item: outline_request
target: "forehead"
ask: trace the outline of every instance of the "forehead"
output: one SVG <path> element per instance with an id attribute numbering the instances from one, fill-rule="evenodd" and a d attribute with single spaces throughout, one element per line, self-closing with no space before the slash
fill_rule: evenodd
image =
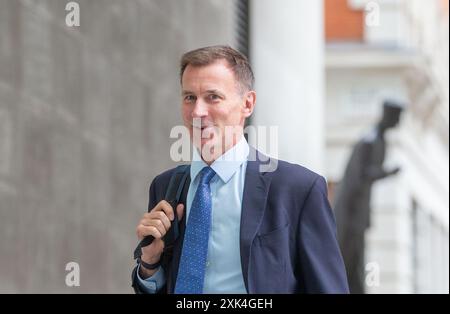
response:
<path id="1" fill-rule="evenodd" d="M 220 89 L 234 88 L 236 83 L 234 74 L 229 66 L 225 60 L 219 60 L 209 65 L 203 66 L 196 66 L 188 65 L 185 70 L 183 74 L 182 81 L 182 87 L 186 90 L 208 88 L 206 89 L 215 88 L 222 88 Z"/>

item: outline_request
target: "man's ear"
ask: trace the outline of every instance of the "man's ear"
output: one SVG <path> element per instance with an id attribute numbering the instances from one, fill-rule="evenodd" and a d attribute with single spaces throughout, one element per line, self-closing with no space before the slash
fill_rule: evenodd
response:
<path id="1" fill-rule="evenodd" d="M 243 106 L 244 115 L 247 119 L 251 115 L 254 109 L 256 102 L 256 92 L 254 91 L 247 91 L 244 98 L 244 108 Z"/>

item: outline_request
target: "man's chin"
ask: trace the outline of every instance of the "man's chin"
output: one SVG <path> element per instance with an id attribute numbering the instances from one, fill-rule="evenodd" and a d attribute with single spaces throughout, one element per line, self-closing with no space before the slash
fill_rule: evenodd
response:
<path id="1" fill-rule="evenodd" d="M 199 152 L 203 159 L 206 161 L 206 160 L 211 161 L 214 157 L 215 156 L 220 156 L 221 154 L 216 150 L 220 150 L 220 146 L 216 141 L 215 139 L 210 139 L 204 138 L 206 139 L 201 139 L 201 143 L 195 142 L 194 141 L 194 146 Z"/>
<path id="2" fill-rule="evenodd" d="M 195 146 L 202 151 L 204 150 L 211 149 L 214 147 L 215 143 L 214 139 L 208 139 L 204 138 L 206 139 L 201 139 L 201 143 Z"/>

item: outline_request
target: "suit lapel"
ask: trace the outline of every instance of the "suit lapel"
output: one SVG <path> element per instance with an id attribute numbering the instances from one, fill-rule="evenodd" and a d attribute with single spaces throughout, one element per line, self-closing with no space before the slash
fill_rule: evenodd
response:
<path id="1" fill-rule="evenodd" d="M 249 269 L 249 263 L 252 243 L 255 237 L 263 217 L 267 202 L 267 197 L 273 172 L 261 172 L 260 169 L 261 161 L 258 160 L 257 155 L 259 152 L 251 148 L 250 156 L 256 156 L 256 160 L 249 160 L 247 165 L 243 195 L 240 230 L 240 244 L 241 264 L 245 286 L 249 294 L 253 290 L 249 283 L 248 277 Z"/>
<path id="2" fill-rule="evenodd" d="M 260 172 L 260 166 L 263 165 L 257 156 L 261 153 L 250 147 L 250 153 L 249 158 L 254 160 L 248 160 L 245 178 L 242 206 L 240 228 L 240 246 L 241 264 L 245 286 L 248 292 L 254 290 L 249 285 L 248 277 L 249 263 L 251 252 L 251 246 L 259 227 L 264 214 L 267 202 L 267 197 L 273 172 Z M 170 267 L 171 269 L 170 278 L 167 278 L 167 291 L 173 294 L 176 281 L 186 225 L 186 215 L 184 215 L 180 224 L 179 237 L 174 244 L 173 251 L 173 256 Z M 257 158 L 250 158 L 253 156 Z"/>

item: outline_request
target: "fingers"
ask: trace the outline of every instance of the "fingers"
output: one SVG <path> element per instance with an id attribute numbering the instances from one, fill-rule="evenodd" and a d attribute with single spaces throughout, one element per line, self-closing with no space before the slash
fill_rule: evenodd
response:
<path id="1" fill-rule="evenodd" d="M 164 236 L 169 229 L 170 227 L 170 222 L 169 222 L 167 217 L 163 217 L 162 219 L 154 218 L 143 218 L 139 224 L 137 228 L 137 233 L 138 237 L 142 237 L 142 238 L 148 235 L 152 235 L 155 239 L 158 239 Z M 164 215 L 165 214 L 161 212 L 161 214 L 163 214 Z"/>
<path id="2" fill-rule="evenodd" d="M 154 226 L 141 226 L 140 231 L 143 236 L 144 237 L 150 235 L 152 235 L 155 239 L 159 239 L 163 237 L 165 233 L 165 231 L 163 231 Z"/>
<path id="3" fill-rule="evenodd" d="M 158 230 L 162 237 L 163 236 L 164 236 L 169 228 L 166 229 L 166 228 L 162 222 L 161 220 L 153 220 L 148 223 L 150 224 L 145 226 L 148 227 L 154 227 Z"/>
<path id="4" fill-rule="evenodd" d="M 144 216 L 140 223 L 141 224 L 148 226 L 155 225 L 151 223 L 151 221 L 156 220 L 161 221 L 167 231 L 171 227 L 171 223 L 169 219 L 164 212 L 160 211 L 156 211 L 150 213 L 144 214 Z"/>
<path id="5" fill-rule="evenodd" d="M 154 226 L 147 226 L 140 224 L 137 228 L 136 230 L 137 236 L 140 240 L 147 236 L 151 235 L 152 236 L 156 239 L 160 239 L 162 236 L 160 231 Z"/>
<path id="6" fill-rule="evenodd" d="M 171 222 L 174 218 L 174 212 L 172 207 L 166 200 L 162 200 L 148 213 L 144 214 L 136 230 L 137 235 L 139 239 L 141 239 L 148 235 L 152 235 L 155 239 L 159 239 L 163 237 L 171 227 Z M 184 205 L 179 203 L 176 209 L 178 219 L 181 220 L 183 216 L 184 210 Z"/>
<path id="7" fill-rule="evenodd" d="M 174 217 L 174 212 L 172 207 L 167 201 L 163 200 L 159 202 L 152 211 L 160 211 L 162 210 L 170 220 L 171 221 L 173 221 Z"/>

